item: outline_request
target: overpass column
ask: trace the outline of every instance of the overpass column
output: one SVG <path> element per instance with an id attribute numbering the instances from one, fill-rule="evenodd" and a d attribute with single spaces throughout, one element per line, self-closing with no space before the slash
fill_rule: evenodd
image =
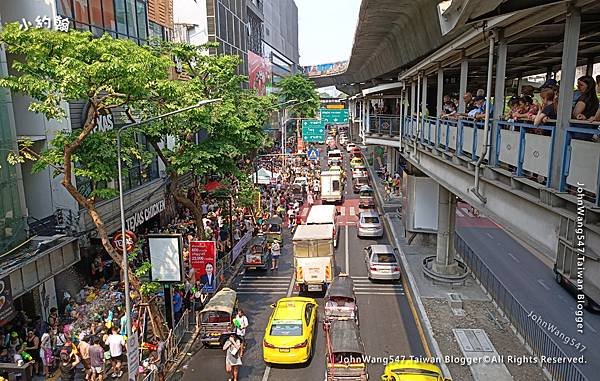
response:
<path id="1" fill-rule="evenodd" d="M 499 128 L 498 121 L 502 118 L 504 111 L 505 82 L 506 70 L 507 48 L 507 44 L 504 36 L 503 29 L 498 32 L 498 46 L 496 68 L 496 76 L 494 97 L 493 122 L 491 130 L 489 160 L 491 166 L 497 165 L 496 161 L 497 139 L 497 132 Z"/>
<path id="2" fill-rule="evenodd" d="M 463 97 L 467 90 L 468 67 L 468 62 L 465 58 L 461 61 L 460 70 L 459 93 L 459 108 L 458 112 L 463 113 L 465 112 L 465 103 Z"/>
<path id="3" fill-rule="evenodd" d="M 428 78 L 426 74 L 423 74 L 422 86 L 421 107 L 421 114 L 424 118 L 427 114 L 427 86 Z"/>
<path id="4" fill-rule="evenodd" d="M 580 34 L 581 16 L 580 9 L 571 4 L 568 5 L 564 34 L 564 39 L 561 69 L 561 78 L 559 90 L 556 127 L 554 132 L 555 138 L 555 142 L 552 153 L 552 168 L 549 181 L 551 187 L 560 190 L 562 184 L 563 160 L 563 152 L 566 142 L 565 130 L 569 125 L 569 119 L 571 118 L 573 93 L 574 93 L 573 84 L 575 81 L 575 71 L 577 64 L 578 43 Z"/>
<path id="5" fill-rule="evenodd" d="M 412 116 L 416 114 L 416 82 L 413 80 L 411 83 L 410 105 L 410 115 Z"/>
<path id="6" fill-rule="evenodd" d="M 371 101 L 370 99 L 366 99 L 365 101 L 366 111 L 365 129 L 365 133 L 371 132 L 370 131 L 370 115 Z"/>
<path id="7" fill-rule="evenodd" d="M 403 86 L 401 90 L 400 102 L 399 113 L 399 152 L 402 152 L 402 146 L 403 148 L 402 139 L 404 128 L 404 95 L 405 91 Z"/>
<path id="8" fill-rule="evenodd" d="M 455 229 L 456 207 L 456 197 L 447 189 L 439 184 L 438 209 L 438 220 L 437 243 L 436 257 L 431 269 L 436 275 L 446 276 L 459 275 L 461 271 L 454 256 L 454 239 Z"/>

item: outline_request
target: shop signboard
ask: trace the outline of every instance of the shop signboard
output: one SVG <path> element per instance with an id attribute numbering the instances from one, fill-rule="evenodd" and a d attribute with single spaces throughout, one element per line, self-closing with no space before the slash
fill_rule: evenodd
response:
<path id="1" fill-rule="evenodd" d="M 306 119 L 302 121 L 302 137 L 305 142 L 325 143 L 325 129 L 323 124 L 321 120 L 317 119 Z"/>
<path id="2" fill-rule="evenodd" d="M 113 247 L 121 253 L 123 249 L 123 240 L 125 243 L 126 251 L 131 254 L 135 248 L 135 244 L 137 240 L 136 234 L 131 231 L 127 230 L 125 232 L 125 238 L 124 240 L 122 234 L 119 230 L 113 237 Z"/>
<path id="3" fill-rule="evenodd" d="M 126 219 L 126 229 L 133 231 L 139 226 L 148 221 L 152 218 L 159 214 L 166 209 L 166 203 L 165 198 L 156 202 L 145 208 L 138 211 L 131 216 Z"/>
<path id="4" fill-rule="evenodd" d="M 10 276 L 6 276 L 0 280 L 0 324 L 3 324 L 12 319 L 16 311 L 15 310 L 13 303 L 12 293 L 10 280 Z"/>
<path id="5" fill-rule="evenodd" d="M 138 335 L 137 331 L 133 331 L 131 337 L 127 341 L 127 353 L 128 381 L 137 381 L 137 377 L 139 372 L 139 342 Z"/>
<path id="6" fill-rule="evenodd" d="M 151 281 L 170 283 L 170 282 L 179 283 L 184 281 L 182 257 L 182 251 L 183 243 L 181 234 L 149 234 L 148 241 L 150 255 L 151 269 Z"/>
<path id="7" fill-rule="evenodd" d="M 196 277 L 204 287 L 207 292 L 211 293 L 215 291 L 216 259 L 216 241 L 190 241 L 190 266 L 195 269 Z"/>
<path id="8" fill-rule="evenodd" d="M 349 114 L 347 109 L 320 109 L 321 119 L 324 124 L 347 124 L 348 122 Z"/>

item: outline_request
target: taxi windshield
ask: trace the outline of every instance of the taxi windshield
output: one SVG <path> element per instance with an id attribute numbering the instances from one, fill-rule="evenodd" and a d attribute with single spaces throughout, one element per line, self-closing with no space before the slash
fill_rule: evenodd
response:
<path id="1" fill-rule="evenodd" d="M 271 325 L 270 336 L 302 336 L 302 320 L 275 320 Z"/>

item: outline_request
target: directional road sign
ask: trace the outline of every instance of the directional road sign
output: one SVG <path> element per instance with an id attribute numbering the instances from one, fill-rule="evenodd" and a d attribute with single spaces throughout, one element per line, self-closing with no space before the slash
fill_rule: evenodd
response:
<path id="1" fill-rule="evenodd" d="M 315 119 L 307 119 L 302 121 L 302 137 L 305 142 L 310 142 L 325 143 L 325 129 L 323 124 L 321 120 Z"/>
<path id="2" fill-rule="evenodd" d="M 322 120 L 324 124 L 347 124 L 349 116 L 347 109 L 320 109 L 321 116 L 321 120 Z"/>
<path id="3" fill-rule="evenodd" d="M 318 159 L 319 157 L 319 151 L 316 149 L 309 149 L 307 152 L 307 156 L 309 160 L 313 160 L 313 161 Z"/>

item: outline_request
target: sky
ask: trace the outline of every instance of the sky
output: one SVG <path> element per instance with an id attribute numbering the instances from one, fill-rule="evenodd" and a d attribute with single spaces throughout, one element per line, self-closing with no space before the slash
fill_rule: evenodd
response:
<path id="1" fill-rule="evenodd" d="M 361 0 L 294 0 L 298 8 L 300 66 L 306 66 L 316 64 L 330 63 L 349 59 L 351 52 Z"/>

